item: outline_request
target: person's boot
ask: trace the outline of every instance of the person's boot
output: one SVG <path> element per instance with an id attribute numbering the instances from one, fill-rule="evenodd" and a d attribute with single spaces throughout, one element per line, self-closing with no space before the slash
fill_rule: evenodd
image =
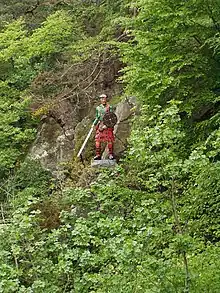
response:
<path id="1" fill-rule="evenodd" d="M 98 143 L 96 146 L 96 157 L 95 155 L 94 160 L 101 160 L 101 147 Z"/>
<path id="2" fill-rule="evenodd" d="M 96 155 L 94 158 L 94 160 L 101 160 L 101 156 L 100 155 Z"/>
<path id="3" fill-rule="evenodd" d="M 108 145 L 109 157 L 108 155 L 109 160 L 113 160 L 114 159 L 113 150 L 113 143 L 111 142 L 109 142 Z"/>
<path id="4" fill-rule="evenodd" d="M 113 154 L 109 154 L 109 158 L 108 156 L 109 160 L 114 160 L 115 159 Z"/>

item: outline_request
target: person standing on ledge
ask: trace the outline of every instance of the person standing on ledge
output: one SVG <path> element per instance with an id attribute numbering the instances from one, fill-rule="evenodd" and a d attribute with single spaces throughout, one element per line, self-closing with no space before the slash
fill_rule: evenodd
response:
<path id="1" fill-rule="evenodd" d="M 113 149 L 114 138 L 114 134 L 113 132 L 114 128 L 110 128 L 106 126 L 103 122 L 103 118 L 106 113 L 113 112 L 113 110 L 112 106 L 107 103 L 107 94 L 103 94 L 99 96 L 101 104 L 96 108 L 96 118 L 93 123 L 96 127 L 95 141 L 96 151 L 96 155 L 93 160 L 101 160 L 101 144 L 102 142 L 107 143 L 108 147 L 109 156 L 107 157 L 111 160 L 115 159 L 114 158 Z"/>

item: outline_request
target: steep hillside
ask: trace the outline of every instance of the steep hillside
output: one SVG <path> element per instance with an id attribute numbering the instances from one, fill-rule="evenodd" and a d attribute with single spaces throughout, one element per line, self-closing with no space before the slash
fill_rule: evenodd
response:
<path id="1" fill-rule="evenodd" d="M 34 292 L 125 293 L 174 293 L 178 292 L 197 293 L 220 293 L 220 246 L 220 198 L 219 61 L 219 4 L 217 0 L 205 1 L 138 0 L 133 3 L 124 0 L 104 1 L 68 1 L 29 1 L 14 5 L 13 0 L 1 3 L 0 62 L 1 69 L 0 96 L 0 194 L 1 198 L 0 249 L 0 292 Z M 117 127 L 116 151 L 119 159 L 114 169 L 94 169 L 90 167 L 90 160 L 93 155 L 93 138 L 89 143 L 82 162 L 75 158 L 94 116 L 94 109 L 98 102 L 96 96 L 103 92 L 108 93 L 121 122 Z"/>

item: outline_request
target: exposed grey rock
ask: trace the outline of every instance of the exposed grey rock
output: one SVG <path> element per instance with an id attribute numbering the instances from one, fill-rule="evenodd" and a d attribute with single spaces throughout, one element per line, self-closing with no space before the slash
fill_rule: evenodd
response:
<path id="1" fill-rule="evenodd" d="M 63 167 L 60 165 L 71 160 L 73 152 L 73 139 L 72 141 L 73 134 L 73 130 L 69 130 L 66 134 L 63 129 L 55 120 L 55 119 L 50 117 L 43 122 L 38 132 L 37 137 L 33 145 L 30 150 L 30 156 L 34 159 L 39 160 L 44 168 L 48 169 L 53 172 Z"/>

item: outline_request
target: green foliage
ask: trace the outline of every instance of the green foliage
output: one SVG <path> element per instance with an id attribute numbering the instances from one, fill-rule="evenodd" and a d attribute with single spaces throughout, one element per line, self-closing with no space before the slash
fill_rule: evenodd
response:
<path id="1" fill-rule="evenodd" d="M 28 112 L 28 107 L 30 100 L 26 97 L 29 96 L 27 90 L 31 82 L 41 70 L 53 62 L 51 58 L 57 54 L 61 54 L 72 42 L 78 38 L 81 30 L 79 25 L 75 30 L 76 21 L 63 11 L 58 11 L 48 17 L 41 27 L 29 34 L 25 27 L 24 21 L 20 19 L 12 23 L 5 27 L 4 31 L 0 33 L 1 48 L 0 57 L 0 62 L 6 70 L 3 74 L 3 80 L 0 85 L 1 94 L 0 99 L 1 104 L 0 111 L 1 118 L 0 127 L 1 140 L 0 157 L 0 177 L 4 177 L 8 172 L 13 169 L 16 163 L 26 151 L 27 147 L 33 139 L 35 133 L 34 124 Z"/>
<path id="2" fill-rule="evenodd" d="M 40 163 L 26 158 L 25 162 L 21 163 L 18 169 L 17 165 L 17 170 L 6 179 L 2 180 L 2 183 L 0 189 L 0 201 L 6 204 L 6 209 L 8 201 L 13 201 L 13 206 L 15 206 L 15 210 L 21 204 L 31 195 L 38 197 L 49 195 L 51 191 L 54 187 L 53 186 L 53 181 L 51 175 L 49 171 L 45 170 L 41 167 Z"/>
<path id="3" fill-rule="evenodd" d="M 7 220 L 3 218 L 0 228 L 0 292 L 48 292 L 113 293 L 117 292 L 140 293 L 174 293 L 178 292 L 197 293 L 205 292 L 216 293 L 220 292 L 219 269 L 219 232 L 220 176 L 219 155 L 220 143 L 219 120 L 219 10 L 217 1 L 159 1 L 139 0 L 129 8 L 128 1 L 69 1 L 61 10 L 53 7 L 51 15 L 45 18 L 41 25 L 31 31 L 26 28 L 26 20 L 19 19 L 5 27 L 0 34 L 1 43 L 0 62 L 3 68 L 0 90 L 0 156 L 1 178 L 6 178 L 10 170 L 17 166 L 16 174 L 4 180 L 1 190 L 1 196 L 11 208 Z M 97 60 L 106 49 L 112 53 L 119 52 L 125 64 L 123 81 L 126 85 L 126 94 L 136 95 L 142 105 L 140 115 L 134 119 L 128 149 L 125 157 L 115 169 L 96 173 L 97 180 L 85 188 L 76 188 L 52 180 L 50 174 L 32 161 L 20 162 L 34 135 L 33 122 L 28 115 L 28 90 L 31 83 L 38 74 L 53 69 L 55 60 L 66 63 L 70 57 L 81 64 L 90 58 Z"/>
<path id="4" fill-rule="evenodd" d="M 41 0 L 37 1 L 37 2 L 33 0 L 24 0 L 21 2 L 20 2 L 13 0 L 3 0 L 1 1 L 0 18 L 0 25 L 4 27 L 5 23 L 11 22 L 16 19 L 22 16 L 23 16 L 27 17 L 31 15 L 31 11 L 33 8 L 33 13 L 34 11 L 33 7 L 34 8 L 37 8 L 38 5 L 36 5 L 37 3 L 42 4 L 43 1 Z M 33 17 L 32 19 L 32 23 L 34 21 Z"/>
<path id="5" fill-rule="evenodd" d="M 1 104 L 0 109 L 0 146 L 1 144 L 0 153 L 0 178 L 4 177 L 5 172 L 7 172 L 14 167 L 19 158 L 23 155 L 26 148 L 34 137 L 35 132 L 30 123 L 29 122 L 30 119 L 28 113 L 24 111 L 27 107 L 28 100 L 21 97 L 19 91 L 10 87 L 7 83 L 2 81 L 0 84 L 0 91 L 1 95 L 0 100 Z"/>
<path id="6" fill-rule="evenodd" d="M 49 171 L 43 169 L 40 164 L 39 162 L 28 159 L 26 159 L 26 160 L 20 167 L 16 173 L 13 178 L 13 187 L 20 191 L 24 189 L 29 187 L 37 189 L 43 196 L 48 191 L 49 187 L 49 182 L 51 178 L 51 175 Z"/>
<path id="7" fill-rule="evenodd" d="M 26 42 L 28 47 L 26 47 L 26 53 L 28 58 L 40 56 L 45 57 L 50 54 L 54 54 L 65 50 L 67 45 L 73 42 L 79 37 L 80 31 L 80 25 L 76 26 L 76 23 L 74 23 L 69 15 L 63 11 L 58 11 L 48 17 L 46 21 L 43 23 L 41 27 L 35 30 L 30 38 Z"/>
<path id="8" fill-rule="evenodd" d="M 195 149 L 190 155 L 185 157 L 181 150 L 184 134 L 181 128 L 178 103 L 173 101 L 163 110 L 158 106 L 151 115 L 147 107 L 143 108 L 141 117 L 135 123 L 131 137 L 129 150 L 123 166 L 101 173 L 96 182 L 88 189 L 67 188 L 61 192 L 62 196 L 53 196 L 50 201 L 59 205 L 62 210 L 60 214 L 61 225 L 49 232 L 45 229 L 40 229 L 43 210 L 47 200 L 44 196 L 37 200 L 33 198 L 33 189 L 29 188 L 36 183 L 34 179 L 29 187 L 18 193 L 23 198 L 11 219 L 11 223 L 3 227 L 1 240 L 7 237 L 7 243 L 0 241 L 2 256 L 4 279 L 0 284 L 6 292 L 29 290 L 62 292 L 64 288 L 68 292 L 185 292 L 198 293 L 202 290 L 217 293 L 220 287 L 219 278 L 219 246 L 211 244 L 217 241 L 219 226 L 211 214 L 217 207 L 218 200 L 213 192 L 207 193 L 205 189 L 206 181 L 215 188 L 214 184 L 209 180 L 211 167 L 213 180 L 218 180 L 218 172 L 209 157 L 211 151 Z M 26 182 L 25 177 L 18 175 L 16 181 Z M 204 211 L 200 213 L 204 206 L 204 202 L 209 202 Z M 198 233 L 197 222 L 203 227 Z M 208 231 L 209 238 L 203 241 Z M 190 275 L 186 277 L 186 268 Z"/>
<path id="9" fill-rule="evenodd" d="M 128 32 L 132 37 L 130 42 L 125 44 L 120 44 L 123 56 L 123 61 L 129 64 L 124 70 L 125 74 L 124 79 L 127 84 L 128 91 L 133 95 L 135 94 L 141 100 L 145 103 L 152 105 L 158 104 L 163 105 L 171 99 L 175 99 L 183 101 L 181 109 L 194 119 L 197 115 L 203 121 L 203 115 L 198 112 L 206 113 L 205 108 L 209 109 L 210 105 L 216 102 L 215 94 L 213 90 L 219 87 L 219 60 L 218 55 L 214 52 L 216 47 L 213 43 L 213 39 L 217 39 L 218 33 L 218 22 L 219 16 L 218 1 L 200 1 L 196 3 L 193 1 L 149 1 L 141 0 L 136 2 L 139 8 L 139 12 L 136 18 L 124 22 L 127 27 Z"/>
<path id="10" fill-rule="evenodd" d="M 74 41 L 78 38 L 81 33 L 81 28 L 79 23 L 76 27 L 76 20 L 70 17 L 65 11 L 59 11 L 49 16 L 41 26 L 28 35 L 28 33 L 25 27 L 25 22 L 21 19 L 9 24 L 1 34 L 0 36 L 1 42 L 1 54 L 0 56 L 1 60 L 6 61 L 10 60 L 12 57 L 16 64 L 21 65 L 22 62 L 26 64 L 30 58 L 36 57 L 40 57 L 45 58 L 49 56 L 47 55 L 63 52 L 67 45 Z"/>

